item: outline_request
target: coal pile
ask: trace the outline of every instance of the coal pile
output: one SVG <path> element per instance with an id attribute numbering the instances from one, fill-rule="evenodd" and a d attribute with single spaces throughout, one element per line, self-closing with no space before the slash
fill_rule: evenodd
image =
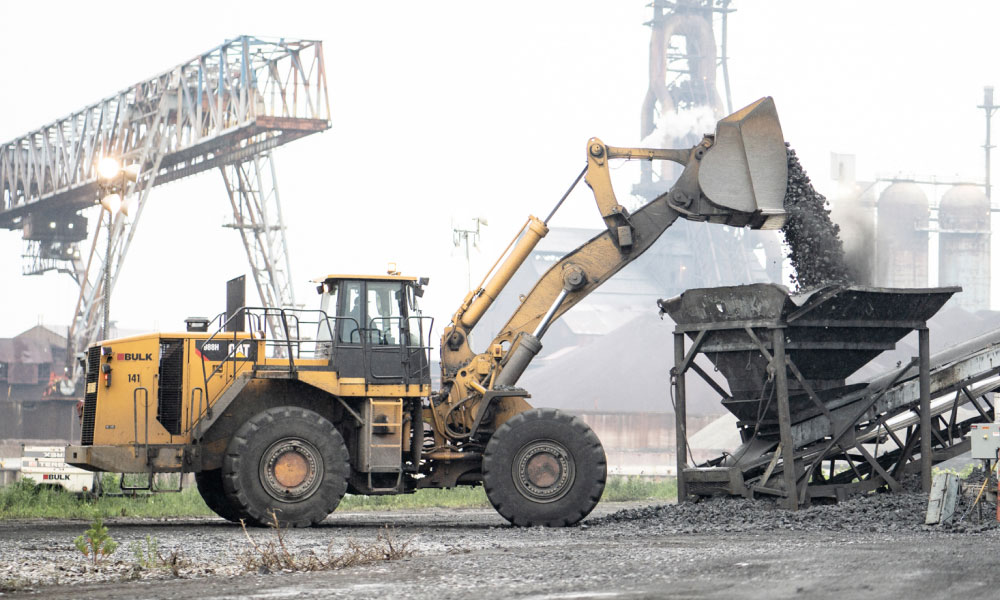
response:
<path id="1" fill-rule="evenodd" d="M 825 197 L 814 189 L 808 176 L 799 161 L 794 150 L 787 147 L 788 178 L 784 204 L 788 217 L 783 228 L 785 239 L 789 249 L 789 258 L 795 271 L 792 280 L 798 291 L 826 284 L 846 284 L 851 282 L 842 243 L 839 237 L 839 226 L 832 221 Z"/>
<path id="2" fill-rule="evenodd" d="M 835 531 L 870 533 L 922 529 L 927 503 L 927 495 L 910 493 L 892 494 L 887 493 L 860 497 L 829 505 L 815 505 L 793 512 L 784 509 L 774 501 L 766 499 L 751 500 L 740 498 L 713 498 L 694 503 L 654 506 L 620 511 L 606 517 L 588 522 L 591 526 L 601 523 L 637 523 L 644 530 L 652 529 L 664 533 L 686 534 L 752 532 L 782 530 L 805 531 Z"/>
<path id="3" fill-rule="evenodd" d="M 880 533 L 934 531 L 956 533 L 970 533 L 998 529 L 995 519 L 995 503 L 983 502 L 981 518 L 976 510 L 970 510 L 974 499 L 965 494 L 960 496 L 953 521 L 943 525 L 924 525 L 927 507 L 927 495 L 919 492 L 897 493 L 878 493 L 855 497 L 835 504 L 816 504 L 793 512 L 785 509 L 772 499 L 712 498 L 693 503 L 654 506 L 622 510 L 604 517 L 587 521 L 587 526 L 618 525 L 636 525 L 643 531 L 670 534 L 752 533 L 781 530 L 815 532 Z"/>

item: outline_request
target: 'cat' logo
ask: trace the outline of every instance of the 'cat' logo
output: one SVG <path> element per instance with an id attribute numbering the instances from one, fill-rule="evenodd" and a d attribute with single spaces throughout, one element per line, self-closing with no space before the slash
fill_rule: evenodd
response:
<path id="1" fill-rule="evenodd" d="M 152 361 L 151 353 L 117 353 L 117 360 L 132 361 Z"/>

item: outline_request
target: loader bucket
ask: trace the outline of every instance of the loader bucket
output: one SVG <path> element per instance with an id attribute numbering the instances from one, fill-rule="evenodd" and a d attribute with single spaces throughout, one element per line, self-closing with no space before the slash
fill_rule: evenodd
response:
<path id="1" fill-rule="evenodd" d="M 774 102 L 771 97 L 766 97 L 718 121 L 714 143 L 702 159 L 699 170 L 698 181 L 703 193 L 711 203 L 721 208 L 746 213 L 756 213 L 760 215 L 758 228 L 777 229 L 784 225 L 785 213 L 783 206 L 787 179 L 787 153 Z"/>

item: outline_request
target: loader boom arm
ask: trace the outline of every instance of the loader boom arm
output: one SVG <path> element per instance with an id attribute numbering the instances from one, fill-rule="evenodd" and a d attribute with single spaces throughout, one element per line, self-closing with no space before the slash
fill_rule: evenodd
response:
<path id="1" fill-rule="evenodd" d="M 783 204 L 787 175 L 786 150 L 772 99 L 766 97 L 720 121 L 714 135 L 706 135 L 698 145 L 686 150 L 609 147 L 596 137 L 588 141 L 586 179 L 607 229 L 563 257 L 539 279 L 483 354 L 475 354 L 468 345 L 468 335 L 547 230 L 547 222 L 531 217 L 501 264 L 499 260 L 485 286 L 469 293 L 444 332 L 441 345 L 442 393 L 433 406 L 438 444 L 474 436 L 487 410 L 489 398 L 514 385 L 541 347 L 540 339 L 550 324 L 648 249 L 677 218 L 767 229 L 782 227 L 785 217 Z M 670 160 L 685 166 L 683 172 L 670 190 L 631 213 L 619 203 L 612 188 L 608 161 L 612 159 Z M 499 410 L 516 413 L 519 409 L 510 405 Z"/>
<path id="2" fill-rule="evenodd" d="M 568 292 L 548 319 L 554 321 L 648 249 L 678 217 L 679 213 L 671 207 L 665 193 L 630 215 L 618 202 L 611 186 L 610 174 L 605 156 L 614 157 L 607 151 L 600 157 L 593 156 L 592 149 L 601 145 L 600 140 L 591 140 L 588 146 L 588 165 L 586 181 L 593 191 L 599 208 L 607 224 L 607 229 L 563 257 L 542 276 L 501 329 L 494 343 L 513 342 L 519 332 L 534 332 L 565 287 L 564 276 L 569 273 L 582 274 L 583 282 Z M 630 244 L 622 245 L 622 237 L 631 236 Z"/>

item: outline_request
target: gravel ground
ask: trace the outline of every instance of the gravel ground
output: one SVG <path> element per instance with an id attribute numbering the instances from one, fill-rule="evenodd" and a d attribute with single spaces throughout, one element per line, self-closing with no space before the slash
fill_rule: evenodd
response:
<path id="1" fill-rule="evenodd" d="M 293 552 L 340 553 L 350 540 L 371 545 L 387 524 L 396 542 L 409 542 L 410 558 L 330 571 L 303 573 L 246 573 L 240 561 L 248 546 L 242 529 L 217 519 L 156 521 L 112 520 L 107 525 L 122 546 L 114 561 L 94 572 L 73 548 L 72 541 L 87 525 L 78 521 L 0 522 L 0 582 L 13 580 L 3 597 L 135 599 L 140 598 L 371 598 L 394 597 L 446 599 L 475 595 L 482 598 L 634 598 L 657 597 L 712 598 L 896 598 L 910 596 L 928 598 L 995 593 L 1000 577 L 993 574 L 994 554 L 1000 547 L 1000 530 L 988 521 L 980 525 L 974 510 L 961 527 L 934 528 L 921 525 L 926 504 L 921 494 L 885 494 L 789 513 L 765 501 L 712 500 L 694 504 L 654 506 L 602 504 L 582 526 L 562 529 L 522 529 L 510 527 L 491 510 L 426 510 L 406 512 L 335 513 L 319 528 L 289 531 L 286 540 Z M 176 550 L 182 558 L 177 575 L 169 570 L 137 570 L 128 545 L 155 536 L 164 555 Z M 251 530 L 256 539 L 267 540 L 274 532 Z"/>

